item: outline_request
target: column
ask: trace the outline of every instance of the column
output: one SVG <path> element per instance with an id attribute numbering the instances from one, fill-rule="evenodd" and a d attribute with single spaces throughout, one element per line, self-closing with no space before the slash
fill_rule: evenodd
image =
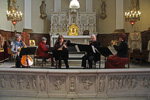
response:
<path id="1" fill-rule="evenodd" d="M 31 0 L 24 0 L 24 29 L 32 29 L 31 26 Z"/>
<path id="2" fill-rule="evenodd" d="M 61 0 L 54 0 L 54 12 L 61 12 Z"/>
<path id="3" fill-rule="evenodd" d="M 123 0 L 116 0 L 116 29 L 124 29 L 124 20 L 123 22 L 124 18 L 124 14 L 123 5 Z"/>
<path id="4" fill-rule="evenodd" d="M 86 12 L 93 12 L 93 5 L 92 7 L 93 3 L 92 5 L 92 0 L 86 0 Z"/>

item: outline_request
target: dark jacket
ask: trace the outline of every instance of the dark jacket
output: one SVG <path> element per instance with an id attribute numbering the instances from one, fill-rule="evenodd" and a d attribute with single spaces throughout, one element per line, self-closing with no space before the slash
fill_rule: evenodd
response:
<path id="1" fill-rule="evenodd" d="M 127 57 L 128 55 L 128 46 L 126 41 L 122 41 L 119 46 L 114 45 L 114 47 L 117 52 L 117 56 L 120 57 Z"/>
<path id="2" fill-rule="evenodd" d="M 61 46 L 60 43 L 61 42 L 56 41 L 55 45 L 54 46 L 53 54 L 56 60 L 57 59 L 60 57 L 62 57 L 62 59 L 68 59 L 68 49 L 64 47 L 63 47 L 62 48 L 62 50 L 58 50 L 62 45 L 63 46 L 63 43 L 64 45 L 64 41 Z"/>
<path id="3" fill-rule="evenodd" d="M 100 47 L 100 42 L 96 41 L 94 42 L 91 41 L 89 42 L 91 46 L 92 44 L 98 51 Z M 89 53 L 89 54 L 94 56 L 95 58 L 94 57 L 95 61 L 98 61 L 100 59 L 100 55 L 99 52 L 96 51 L 96 53 Z"/>

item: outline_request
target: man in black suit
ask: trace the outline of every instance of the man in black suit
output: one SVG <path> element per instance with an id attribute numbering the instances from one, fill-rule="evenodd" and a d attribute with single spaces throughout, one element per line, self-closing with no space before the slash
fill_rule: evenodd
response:
<path id="1" fill-rule="evenodd" d="M 88 60 L 89 68 L 92 69 L 92 63 L 93 61 L 96 62 L 100 59 L 100 55 L 99 52 L 96 51 L 95 53 L 93 52 L 87 52 L 87 54 L 82 57 L 82 65 L 81 66 L 85 68 L 86 68 L 86 60 Z M 89 41 L 88 45 L 90 45 L 94 46 L 94 48 L 98 49 L 100 46 L 100 41 L 99 43 L 96 39 L 96 37 L 93 33 L 93 35 L 91 35 L 91 41 Z"/>

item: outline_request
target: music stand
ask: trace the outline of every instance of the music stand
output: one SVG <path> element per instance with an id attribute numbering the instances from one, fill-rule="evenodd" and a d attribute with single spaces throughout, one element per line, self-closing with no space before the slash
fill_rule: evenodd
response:
<path id="1" fill-rule="evenodd" d="M 106 57 L 110 56 L 108 55 L 113 55 L 113 54 L 109 49 L 108 47 L 101 47 L 98 49 L 101 54 Z"/>
<path id="2" fill-rule="evenodd" d="M 36 47 L 29 47 L 25 48 L 22 48 L 20 52 L 21 57 L 22 55 L 26 55 L 27 58 L 26 60 L 27 62 L 27 67 L 30 67 L 28 61 L 28 56 L 27 55 L 34 55 L 36 50 Z"/>
<path id="3" fill-rule="evenodd" d="M 96 53 L 94 47 L 93 49 L 91 45 L 78 45 L 80 51 L 84 51 L 88 53 L 90 52 L 95 53 Z"/>

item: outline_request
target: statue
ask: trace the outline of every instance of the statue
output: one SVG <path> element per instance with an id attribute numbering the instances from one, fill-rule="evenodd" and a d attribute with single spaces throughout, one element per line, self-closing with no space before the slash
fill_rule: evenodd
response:
<path id="1" fill-rule="evenodd" d="M 2 35 L 0 33 L 0 50 L 2 50 L 4 45 L 4 39 Z"/>
<path id="2" fill-rule="evenodd" d="M 13 9 L 13 10 L 17 10 L 16 5 L 17 7 L 16 2 L 17 4 L 17 0 L 8 0 L 8 9 L 9 11 Z"/>
<path id="3" fill-rule="evenodd" d="M 138 11 L 140 9 L 139 4 L 139 0 L 133 0 L 131 1 L 132 5 L 132 10 Z"/>
<path id="4" fill-rule="evenodd" d="M 105 19 L 107 17 L 106 12 L 106 6 L 105 1 L 102 1 L 101 10 L 100 18 Z"/>
<path id="5" fill-rule="evenodd" d="M 41 13 L 40 17 L 43 19 L 45 19 L 47 16 L 46 11 L 46 7 L 45 0 L 42 0 L 42 3 L 40 7 L 40 13 Z"/>

